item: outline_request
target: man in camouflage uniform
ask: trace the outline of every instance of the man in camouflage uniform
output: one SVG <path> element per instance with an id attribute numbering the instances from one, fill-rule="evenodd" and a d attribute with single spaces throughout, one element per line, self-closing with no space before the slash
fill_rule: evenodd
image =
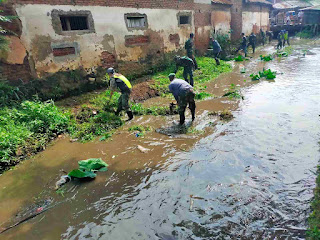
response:
<path id="1" fill-rule="evenodd" d="M 179 67 L 184 67 L 183 76 L 186 82 L 190 83 L 191 86 L 195 85 L 194 84 L 193 75 L 194 63 L 192 59 L 188 57 L 184 56 L 186 57 L 175 56 L 174 60 L 176 64 L 175 74 L 178 71 Z M 188 81 L 188 77 L 190 78 Z"/>
<path id="2" fill-rule="evenodd" d="M 185 43 L 185 47 L 187 54 L 188 57 L 192 59 L 194 63 L 195 69 L 198 69 L 198 66 L 196 60 L 194 56 L 194 49 L 193 51 L 194 45 L 194 34 L 192 33 L 191 32 L 190 37 Z"/>
<path id="3" fill-rule="evenodd" d="M 250 36 L 249 35 L 249 40 L 248 47 L 251 46 L 253 50 L 253 53 L 255 53 L 256 41 L 256 35 L 252 32 Z"/>
<path id="4" fill-rule="evenodd" d="M 110 86 L 111 92 L 110 97 L 110 101 L 115 91 L 119 90 L 121 93 L 121 95 L 118 100 L 118 106 L 117 110 L 115 114 L 118 115 L 123 110 L 125 110 L 128 116 L 128 121 L 132 120 L 133 118 L 133 114 L 130 108 L 129 104 L 129 100 L 132 88 L 132 86 L 128 79 L 124 76 L 121 74 L 117 73 L 116 74 L 114 69 L 113 68 L 109 68 L 108 70 L 107 68 L 107 74 L 109 75 L 110 79 Z"/>

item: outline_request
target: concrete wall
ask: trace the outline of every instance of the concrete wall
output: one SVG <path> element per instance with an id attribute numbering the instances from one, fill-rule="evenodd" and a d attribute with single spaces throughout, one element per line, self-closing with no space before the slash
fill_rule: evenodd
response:
<path id="1" fill-rule="evenodd" d="M 35 4 L 29 5 L 17 5 L 16 8 L 17 13 L 22 23 L 22 32 L 21 39 L 29 54 L 35 63 L 36 72 L 41 76 L 61 70 L 75 69 L 81 66 L 85 68 L 90 68 L 102 64 L 106 57 L 118 61 L 141 61 L 151 56 L 160 57 L 162 53 L 167 53 L 181 48 L 188 37 L 189 33 L 194 31 L 194 25 L 178 25 L 178 15 L 182 13 L 189 13 L 192 18 L 191 24 L 193 23 L 194 13 L 188 10 L 158 9 L 143 9 L 112 7 L 90 6 L 70 6 L 62 5 L 56 6 Z M 82 10 L 91 12 L 93 19 L 95 32 L 83 34 L 58 35 L 54 29 L 51 15 L 53 10 L 72 11 L 77 11 Z M 130 30 L 127 28 L 124 15 L 128 13 L 138 13 L 147 14 L 148 28 L 143 30 Z M 52 49 L 55 48 L 70 46 L 77 48 L 76 54 L 60 57 L 62 56 L 54 57 Z"/>
<path id="2" fill-rule="evenodd" d="M 262 28 L 264 31 L 269 30 L 269 8 L 265 6 L 259 5 L 249 4 L 251 5 L 247 4 L 243 6 L 242 19 L 242 32 L 244 32 L 248 36 L 251 32 L 258 33 Z"/>
<path id="3" fill-rule="evenodd" d="M 217 11 L 213 11 L 211 15 L 211 23 L 215 31 L 215 32 L 222 33 L 227 33 L 230 31 L 231 27 L 231 12 L 229 11 L 215 10 Z"/>

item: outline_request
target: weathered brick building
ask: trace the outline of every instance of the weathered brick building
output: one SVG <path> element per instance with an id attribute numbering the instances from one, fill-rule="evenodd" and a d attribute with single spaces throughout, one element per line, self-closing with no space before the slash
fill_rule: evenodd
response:
<path id="1" fill-rule="evenodd" d="M 117 66 L 122 73 L 144 72 L 166 60 L 169 55 L 182 49 L 190 33 L 195 32 L 196 38 L 195 43 L 198 53 L 204 53 L 208 46 L 209 37 L 212 31 L 226 33 L 233 27 L 235 38 L 243 31 L 247 32 L 268 27 L 268 8 L 264 0 L 232 0 L 176 0 L 132 0 L 128 1 L 108 0 L 8 0 L 5 8 L 6 13 L 15 14 L 20 18 L 8 26 L 17 34 L 9 37 L 11 41 L 10 47 L 11 51 L 2 56 L 1 70 L 7 79 L 14 81 L 18 79 L 25 81 L 32 77 L 44 77 L 52 73 L 80 68 L 89 69 L 98 66 L 108 67 Z"/>

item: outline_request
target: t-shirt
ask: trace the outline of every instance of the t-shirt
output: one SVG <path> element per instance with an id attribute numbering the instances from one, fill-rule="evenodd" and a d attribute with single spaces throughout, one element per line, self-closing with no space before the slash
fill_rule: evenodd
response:
<path id="1" fill-rule="evenodd" d="M 169 91 L 172 93 L 178 103 L 179 96 L 184 94 L 188 92 L 189 89 L 193 89 L 193 88 L 189 83 L 184 80 L 180 79 L 175 79 L 170 83 L 169 87 Z"/>

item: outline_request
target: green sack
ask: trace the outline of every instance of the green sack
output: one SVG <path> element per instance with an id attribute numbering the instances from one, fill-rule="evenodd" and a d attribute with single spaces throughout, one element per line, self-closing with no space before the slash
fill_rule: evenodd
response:
<path id="1" fill-rule="evenodd" d="M 95 178 L 96 176 L 96 174 L 90 171 L 85 171 L 77 169 L 70 171 L 68 175 L 69 176 L 75 178 Z"/>
<path id="2" fill-rule="evenodd" d="M 107 171 L 108 164 L 107 164 L 100 158 L 91 158 L 93 159 L 83 160 L 78 162 L 79 166 L 79 169 L 85 171 Z"/>

